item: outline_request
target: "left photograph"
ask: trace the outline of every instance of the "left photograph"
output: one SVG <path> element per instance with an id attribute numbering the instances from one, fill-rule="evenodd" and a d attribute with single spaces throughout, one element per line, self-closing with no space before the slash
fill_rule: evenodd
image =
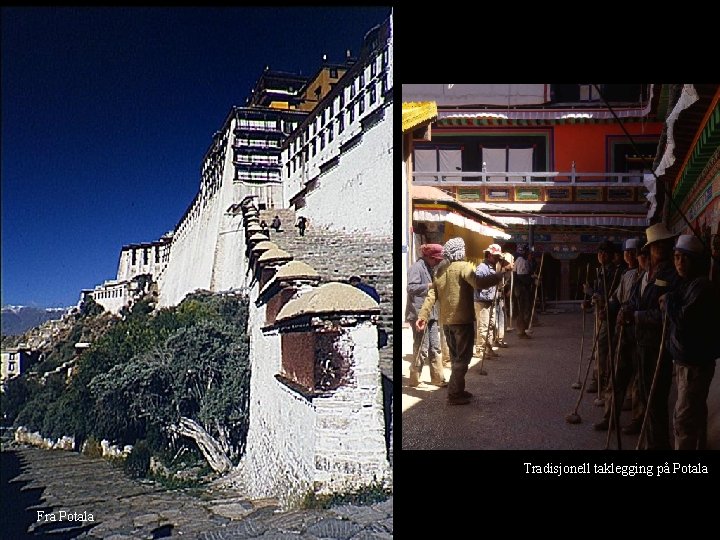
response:
<path id="1" fill-rule="evenodd" d="M 329 538 L 393 536 L 393 11 L 381 6 L 349 8 L 216 9 L 188 8 L 2 8 L 2 368 L 1 377 L 2 496 L 10 505 L 2 524 L 9 537 L 60 535 L 106 538 L 222 537 L 292 534 Z"/>

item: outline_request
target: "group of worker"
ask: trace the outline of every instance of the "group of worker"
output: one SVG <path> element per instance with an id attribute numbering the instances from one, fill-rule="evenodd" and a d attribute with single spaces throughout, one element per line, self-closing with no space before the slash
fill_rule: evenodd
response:
<path id="1" fill-rule="evenodd" d="M 592 311 L 595 321 L 593 336 L 593 377 L 586 392 L 596 392 L 604 407 L 604 418 L 593 426 L 596 430 L 619 429 L 619 412 L 632 385 L 632 421 L 621 429 L 625 434 L 638 434 L 645 423 L 640 449 L 671 449 L 669 399 L 673 376 L 678 390 L 672 421 L 674 449 L 705 449 L 707 433 L 707 398 L 717 359 L 720 355 L 720 341 L 715 334 L 720 326 L 720 297 L 717 283 L 709 280 L 709 243 L 694 235 L 676 235 L 660 223 L 647 228 L 645 242 L 633 237 L 624 242 L 621 261 L 614 245 L 606 240 L 597 247 L 598 266 L 584 282 L 583 318 Z M 530 338 L 528 327 L 532 325 L 533 285 L 537 286 L 537 276 L 524 245 L 519 246 L 514 257 L 493 243 L 485 249 L 485 258 L 478 266 L 466 259 L 464 239 L 451 238 L 444 244 L 422 244 L 420 259 L 409 268 L 406 319 L 411 325 L 415 342 L 408 385 L 418 387 L 424 363 L 430 363 L 430 384 L 446 388 L 448 405 L 469 404 L 473 395 L 465 390 L 465 375 L 473 356 L 496 356 L 495 350 L 506 346 L 503 333 L 510 303 L 514 306 L 514 322 L 520 339 Z M 450 359 L 450 380 L 446 382 L 438 328 L 442 327 Z"/>
<path id="2" fill-rule="evenodd" d="M 483 358 L 497 355 L 496 349 L 508 346 L 504 339 L 505 322 L 510 302 L 514 302 L 518 334 L 521 339 L 530 338 L 525 329 L 530 325 L 533 280 L 531 264 L 527 260 L 527 246 L 519 246 L 515 257 L 509 253 L 503 253 L 499 245 L 491 244 L 484 251 L 485 259 L 478 265 L 466 260 L 464 239 L 458 237 L 448 240 L 444 245 L 434 244 L 421 245 L 421 258 L 410 267 L 408 274 L 408 301 L 405 319 L 411 323 L 414 339 L 414 350 L 409 383 L 411 387 L 421 386 L 420 377 L 426 359 L 430 366 L 430 384 L 448 388 L 448 405 L 461 405 L 469 403 L 472 395 L 465 390 L 465 374 L 474 355 Z M 439 329 L 441 325 L 449 353 L 450 381 L 445 381 Z"/>
<path id="3" fill-rule="evenodd" d="M 646 228 L 647 241 L 643 244 L 638 238 L 625 241 L 623 253 L 625 265 L 612 263 L 613 247 L 608 241 L 598 246 L 598 266 L 593 284 L 586 283 L 583 310 L 590 311 L 594 306 L 596 367 L 589 392 L 597 391 L 604 406 L 604 418 L 593 426 L 597 430 L 605 430 L 618 425 L 619 414 L 633 380 L 631 400 L 632 420 L 621 431 L 627 434 L 639 434 L 646 424 L 639 445 L 640 449 L 705 449 L 707 436 L 707 399 L 715 368 L 715 361 L 720 355 L 720 341 L 714 334 L 720 326 L 720 302 L 717 285 L 708 278 L 709 246 L 694 234 L 676 235 L 659 223 Z M 674 376 L 677 394 L 672 421 L 672 440 L 668 405 Z"/>

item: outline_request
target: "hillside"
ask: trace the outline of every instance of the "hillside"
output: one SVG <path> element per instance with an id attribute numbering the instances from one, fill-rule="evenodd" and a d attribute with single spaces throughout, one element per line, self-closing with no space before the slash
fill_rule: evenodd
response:
<path id="1" fill-rule="evenodd" d="M 183 448 L 201 452 L 216 471 L 227 470 L 240 458 L 247 430 L 249 386 L 247 323 L 247 298 L 197 292 L 190 295 L 177 307 L 153 311 L 152 297 L 147 297 L 116 318 L 93 303 L 65 320 L 43 344 L 40 362 L 21 376 L 9 380 L 0 400 L 3 425 L 21 426 L 53 439 L 68 435 L 79 445 L 86 440 L 108 440 L 121 446 L 141 444 L 143 451 L 150 451 L 164 458 L 175 455 Z M 149 453 L 141 458 L 145 471 L 149 461 Z M 75 348 L 78 342 L 90 343 L 89 347 Z"/>

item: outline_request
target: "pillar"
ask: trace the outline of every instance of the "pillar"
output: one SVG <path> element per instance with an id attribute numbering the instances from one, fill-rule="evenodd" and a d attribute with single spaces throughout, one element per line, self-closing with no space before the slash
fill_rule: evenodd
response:
<path id="1" fill-rule="evenodd" d="M 561 263 L 560 270 L 560 300 L 570 300 L 570 260 L 566 259 L 563 259 L 559 262 Z"/>

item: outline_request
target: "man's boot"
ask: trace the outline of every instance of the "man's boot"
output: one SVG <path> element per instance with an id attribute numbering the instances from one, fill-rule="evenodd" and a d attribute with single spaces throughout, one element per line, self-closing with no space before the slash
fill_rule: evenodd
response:
<path id="1" fill-rule="evenodd" d="M 416 369 L 417 368 L 411 367 L 410 369 L 409 386 L 412 387 L 417 387 L 421 384 L 420 379 L 421 372 Z"/>
<path id="2" fill-rule="evenodd" d="M 431 355 L 430 366 L 431 384 L 436 386 L 443 387 L 447 387 L 447 382 L 445 378 L 444 369 L 443 363 L 441 355 L 432 353 Z"/>

